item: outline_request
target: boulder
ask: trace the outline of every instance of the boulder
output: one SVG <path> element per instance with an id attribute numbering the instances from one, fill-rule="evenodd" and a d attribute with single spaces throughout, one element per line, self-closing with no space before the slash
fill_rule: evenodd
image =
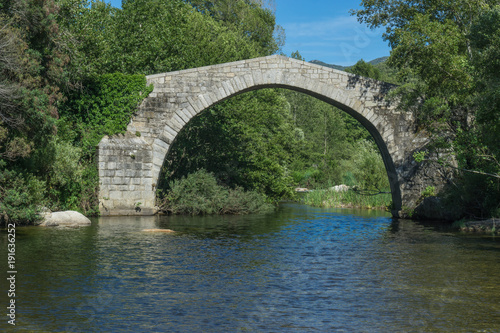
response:
<path id="1" fill-rule="evenodd" d="M 341 185 L 337 185 L 330 188 L 331 191 L 338 192 L 342 192 L 347 191 L 351 188 L 349 186 L 342 184 Z"/>
<path id="2" fill-rule="evenodd" d="M 170 229 L 144 229 L 141 231 L 146 232 L 158 232 L 167 233 L 171 233 L 176 232 Z"/>
<path id="3" fill-rule="evenodd" d="M 74 211 L 62 211 L 58 212 L 48 212 L 42 213 L 43 220 L 40 226 L 59 226 L 72 227 L 87 226 L 91 225 L 91 221 L 81 213 Z"/>

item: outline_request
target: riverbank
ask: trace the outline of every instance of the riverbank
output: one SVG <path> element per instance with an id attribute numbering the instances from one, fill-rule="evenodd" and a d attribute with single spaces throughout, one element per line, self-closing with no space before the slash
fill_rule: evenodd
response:
<path id="1" fill-rule="evenodd" d="M 392 203 L 391 193 L 383 193 L 375 195 L 365 195 L 352 190 L 343 191 L 321 190 L 315 190 L 302 194 L 301 195 L 300 202 L 310 206 L 328 208 L 348 208 L 365 209 L 388 210 Z"/>
<path id="2" fill-rule="evenodd" d="M 469 233 L 490 234 L 496 235 L 500 235 L 500 219 L 496 218 L 493 218 L 485 220 L 461 221 L 458 221 L 453 224 L 453 226 L 457 227 L 460 231 Z"/>

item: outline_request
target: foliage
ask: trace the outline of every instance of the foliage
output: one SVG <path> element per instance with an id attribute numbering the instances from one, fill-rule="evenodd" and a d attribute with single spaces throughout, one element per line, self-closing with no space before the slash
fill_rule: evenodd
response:
<path id="1" fill-rule="evenodd" d="M 191 6 L 180 0 L 162 1 L 138 0 L 134 1 L 123 1 L 121 10 L 113 9 L 105 4 L 98 1 L 94 2 L 91 11 L 86 13 L 83 29 L 93 31 L 89 37 L 81 34 L 82 30 L 75 31 L 84 41 L 85 45 L 98 45 L 91 48 L 95 51 L 91 57 L 83 61 L 90 68 L 95 68 L 108 73 L 117 72 L 132 74 L 150 74 L 197 67 L 255 57 L 261 55 L 248 35 L 227 26 L 212 17 L 192 10 Z M 93 33 L 100 25 L 105 25 L 106 29 L 97 29 L 98 33 Z"/>
<path id="2" fill-rule="evenodd" d="M 84 88 L 73 93 L 70 100 L 61 111 L 61 119 L 59 123 L 60 130 L 64 131 L 63 135 L 67 138 L 74 138 L 87 156 L 91 156 L 95 152 L 95 148 L 104 135 L 124 133 L 132 115 L 141 101 L 152 91 L 153 86 L 146 86 L 146 78 L 142 75 L 130 75 L 119 73 L 114 73 L 91 77 L 84 81 Z M 73 131 L 75 133 L 67 133 Z"/>
<path id="3" fill-rule="evenodd" d="M 359 20 L 374 28 L 382 26 L 386 27 L 385 39 L 389 42 L 393 49 L 388 61 L 390 65 L 398 68 L 400 80 L 404 83 L 400 88 L 404 109 L 412 108 L 422 126 L 429 128 L 437 128 L 437 131 L 449 130 L 454 131 L 459 127 L 467 126 L 467 120 L 470 113 L 469 105 L 472 82 L 468 64 L 470 53 L 469 42 L 465 37 L 469 32 L 471 24 L 470 20 L 476 16 L 486 2 L 478 0 L 472 2 L 463 0 L 450 2 L 442 0 L 422 3 L 414 1 L 401 2 L 392 0 L 375 1 L 367 0 L 362 2 L 364 8 L 355 12 Z"/>
<path id="4" fill-rule="evenodd" d="M 45 183 L 29 174 L 21 174 L 15 171 L 6 169 L 5 166 L 6 163 L 0 160 L 0 225 L 9 222 L 20 224 L 36 221 L 38 218 L 37 214 L 38 210 L 38 205 L 43 205 L 46 201 L 44 196 L 45 188 Z"/>
<path id="5" fill-rule="evenodd" d="M 166 160 L 165 171 L 166 179 L 178 179 L 199 169 L 204 169 L 215 174 L 218 181 L 230 187 L 240 186 L 247 190 L 256 190 L 278 200 L 283 197 L 291 196 L 291 179 L 288 174 L 287 167 L 295 147 L 295 138 L 293 128 L 288 121 L 289 115 L 284 98 L 269 88 L 259 91 L 243 94 L 221 103 L 207 110 L 202 114 L 192 120 L 179 134 Z"/>
<path id="6" fill-rule="evenodd" d="M 398 90 L 402 109 L 412 110 L 422 129 L 433 135 L 433 143 L 441 148 L 445 144 L 454 151 L 458 163 L 457 174 L 453 182 L 442 195 L 447 199 L 450 209 L 460 210 L 461 216 L 491 216 L 499 213 L 500 195 L 499 175 L 500 175 L 498 132 L 500 121 L 498 103 L 500 20 L 498 0 L 451 1 L 440 0 L 427 2 L 384 0 L 380 1 L 364 0 L 362 4 L 363 8 L 354 12 L 360 22 L 367 23 L 371 28 L 386 27 L 385 38 L 393 48 L 388 63 L 398 69 L 399 80 L 403 83 Z"/>
<path id="7" fill-rule="evenodd" d="M 296 132 L 301 133 L 298 144 L 299 151 L 295 154 L 290 165 L 291 174 L 297 186 L 312 188 L 319 188 L 331 185 L 349 182 L 349 185 L 357 185 L 364 188 L 388 188 L 388 181 L 385 167 L 379 152 L 371 136 L 362 125 L 344 112 L 309 96 L 293 92 L 284 92 L 290 104 Z"/>
<path id="8" fill-rule="evenodd" d="M 500 77 L 498 56 L 500 58 L 500 6 L 491 9 L 483 11 L 473 23 L 469 36 L 472 53 L 473 79 L 475 83 L 476 98 L 475 121 L 469 130 L 458 131 L 454 146 L 460 170 L 454 186 L 445 194 L 446 200 L 450 206 L 459 204 L 463 216 L 472 217 L 500 217 L 500 144 L 498 138 L 500 134 Z"/>
<path id="9" fill-rule="evenodd" d="M 347 68 L 346 72 L 354 73 L 361 76 L 368 77 L 373 79 L 380 80 L 381 76 L 380 70 L 374 66 L 368 63 L 367 63 L 362 59 L 361 58 L 354 66 Z"/>
<path id="10" fill-rule="evenodd" d="M 296 141 L 296 151 L 289 167 L 296 186 L 307 187 L 314 187 L 329 183 L 333 184 L 340 181 L 338 170 L 340 160 L 347 158 L 350 148 L 350 144 L 347 139 L 348 135 L 346 128 L 343 112 L 326 103 L 305 94 L 287 90 L 281 91 L 287 99 L 292 119 Z"/>
<path id="11" fill-rule="evenodd" d="M 341 170 L 346 170 L 343 174 L 344 179 L 348 179 L 351 175 L 355 180 L 357 186 L 363 189 L 368 190 L 375 189 L 380 190 L 389 188 L 388 178 L 385 166 L 375 145 L 369 141 L 359 141 L 357 144 L 353 154 L 349 159 L 344 161 L 341 165 Z"/>
<path id="12" fill-rule="evenodd" d="M 65 100 L 64 91 L 72 87 L 72 83 L 65 68 L 69 61 L 66 46 L 62 37 L 63 33 L 56 19 L 60 9 L 53 0 L 37 1 L 3 2 L 0 8 L 0 68 L 1 75 L 0 90 L 0 173 L 2 174 L 0 200 L 2 207 L 3 221 L 12 220 L 19 224 L 36 221 L 37 204 L 45 202 L 46 187 L 47 182 L 37 164 L 37 154 L 51 142 L 56 130 L 56 122 L 60 105 Z"/>
<path id="13" fill-rule="evenodd" d="M 294 182 L 297 186 L 309 188 L 321 182 L 323 176 L 321 172 L 318 168 L 311 167 L 304 170 L 293 170 L 291 173 Z"/>
<path id="14" fill-rule="evenodd" d="M 304 195 L 301 201 L 309 205 L 317 207 L 342 208 L 352 208 L 375 209 L 380 209 L 387 210 L 391 205 L 392 199 L 390 194 L 370 195 L 362 195 L 352 190 L 337 192 L 329 190 L 315 190 Z"/>
<path id="15" fill-rule="evenodd" d="M 217 180 L 213 174 L 201 169 L 180 179 L 172 181 L 166 194 L 160 204 L 161 209 L 172 214 L 188 214 L 193 215 L 216 214 L 246 214 L 266 211 L 272 208 L 272 205 L 266 203 L 265 196 L 254 191 L 245 192 L 242 188 L 238 187 L 231 189 L 225 187 L 217 184 Z"/>
<path id="16" fill-rule="evenodd" d="M 278 52 L 284 43 L 284 38 L 282 35 L 282 28 L 276 25 L 274 12 L 270 8 L 263 5 L 262 1 L 258 0 L 220 0 L 216 1 L 204 0 L 189 0 L 188 2 L 200 12 L 211 17 L 220 22 L 230 30 L 237 31 L 242 35 L 248 36 L 255 50 L 262 55 L 269 55 Z"/>

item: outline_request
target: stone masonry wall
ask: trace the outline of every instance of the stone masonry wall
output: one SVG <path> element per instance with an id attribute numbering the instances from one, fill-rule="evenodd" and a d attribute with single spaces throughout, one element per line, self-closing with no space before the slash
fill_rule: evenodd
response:
<path id="1" fill-rule="evenodd" d="M 152 155 L 151 146 L 144 140 L 134 135 L 127 134 L 118 136 L 112 138 L 104 137 L 99 145 L 98 152 L 99 173 L 100 185 L 100 207 L 101 215 L 129 215 L 133 214 L 152 215 L 155 201 L 152 172 Z"/>

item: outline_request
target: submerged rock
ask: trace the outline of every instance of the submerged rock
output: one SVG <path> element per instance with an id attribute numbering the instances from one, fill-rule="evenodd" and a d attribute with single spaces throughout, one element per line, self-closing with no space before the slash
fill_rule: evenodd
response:
<path id="1" fill-rule="evenodd" d="M 141 231 L 146 232 L 156 232 L 171 233 L 176 232 L 170 229 L 144 229 Z"/>
<path id="2" fill-rule="evenodd" d="M 38 225 L 40 226 L 48 227 L 51 226 L 77 227 L 82 226 L 91 226 L 91 221 L 81 213 L 74 211 L 61 211 L 59 212 L 46 212 L 42 213 L 42 223 Z"/>
<path id="3" fill-rule="evenodd" d="M 460 230 L 465 232 L 480 233 L 498 235 L 500 235 L 500 219 L 492 218 L 491 219 L 478 221 L 474 221 L 458 222 L 457 224 Z"/>

